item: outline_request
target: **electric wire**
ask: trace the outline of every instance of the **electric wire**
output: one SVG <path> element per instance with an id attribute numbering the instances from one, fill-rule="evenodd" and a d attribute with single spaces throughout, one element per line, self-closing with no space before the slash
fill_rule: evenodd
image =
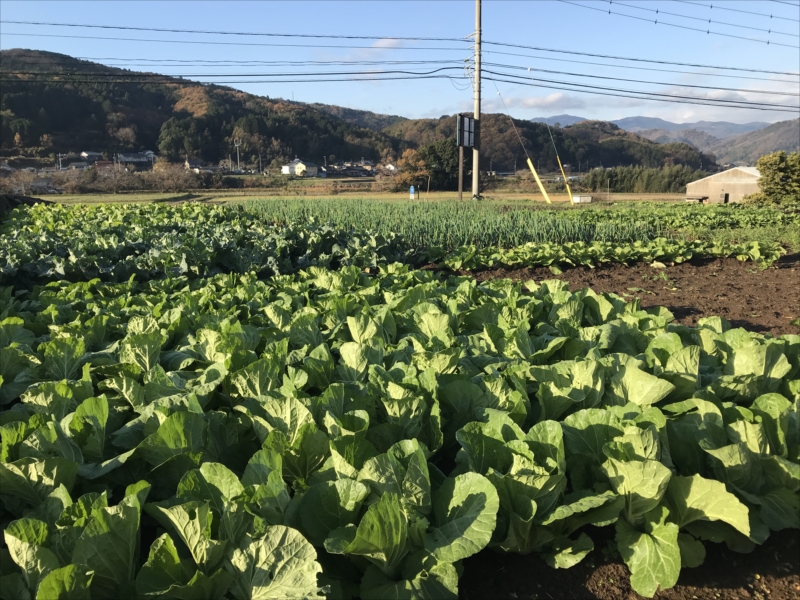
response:
<path id="1" fill-rule="evenodd" d="M 708 30 L 671 23 L 665 21 L 653 20 L 610 10 L 611 9 L 597 8 L 588 6 L 567 0 L 556 0 L 562 3 L 581 8 L 606 13 L 656 24 L 661 24 L 667 26 L 705 33 L 748 41 L 762 43 L 769 45 L 779 46 L 800 49 L 800 46 L 741 36 Z"/>
<path id="2" fill-rule="evenodd" d="M 689 0 L 674 0 L 672 1 L 706 7 L 706 8 L 723 10 L 753 15 L 773 19 L 777 19 L 800 22 L 800 19 L 796 19 L 780 16 L 770 14 L 768 15 L 740 9 L 735 9 L 723 6 L 710 4 Z"/>
<path id="3" fill-rule="evenodd" d="M 101 63 L 106 66 L 128 67 L 158 66 L 168 62 L 165 66 L 207 64 L 221 66 L 298 65 L 373 65 L 414 64 L 440 64 L 463 63 L 464 59 L 424 60 L 347 60 L 311 61 L 265 61 L 228 59 L 224 60 L 186 59 L 149 59 L 106 57 L 74 57 L 75 59 L 87 61 L 120 61 Z M 728 78 L 779 83 L 798 83 L 797 81 L 771 78 L 690 71 L 594 62 L 491 50 L 483 50 L 484 53 L 569 63 L 590 65 L 632 70 L 685 74 L 706 77 Z M 41 65 L 56 66 L 60 64 L 74 67 L 74 61 L 59 62 L 54 60 L 40 61 L 40 54 L 27 56 L 16 54 L 9 59 L 23 61 L 28 65 Z M 0 64 L 5 59 L 0 53 Z M 28 57 L 37 61 L 28 61 Z"/>
<path id="4" fill-rule="evenodd" d="M 707 102 L 679 100 L 672 100 L 659 98 L 643 97 L 634 95 L 582 90 L 568 87 L 564 87 L 547 84 L 528 83 L 490 77 L 483 77 L 483 79 L 529 87 L 543 88 L 582 93 L 593 95 L 617 97 L 671 103 L 691 105 L 702 105 L 719 107 L 720 105 Z M 725 107 L 727 108 L 754 110 L 770 112 L 797 112 L 799 111 L 756 107 L 740 106 L 730 105 Z"/>
<path id="5" fill-rule="evenodd" d="M 579 73 L 541 69 L 495 63 L 484 63 L 485 65 L 500 68 L 523 70 L 578 77 L 582 77 L 636 83 L 704 89 L 719 91 L 729 91 L 747 93 L 752 93 L 800 97 L 800 93 L 784 92 L 768 90 L 757 90 L 738 88 L 732 88 L 686 84 L 682 83 L 678 84 L 664 82 L 612 77 Z"/>
<path id="6" fill-rule="evenodd" d="M 287 44 L 256 42 L 230 42 L 195 40 L 171 40 L 136 38 L 91 36 L 56 34 L 16 33 L 2 32 L 3 36 L 31 37 L 69 39 L 84 39 L 108 41 L 127 41 L 157 43 L 190 44 L 233 46 L 278 47 L 326 48 L 331 49 L 366 49 L 379 51 L 384 50 L 396 51 L 401 50 L 421 50 L 454 51 L 463 52 L 465 48 L 460 48 L 413 46 L 385 47 L 376 46 L 305 44 Z"/>
<path id="7" fill-rule="evenodd" d="M 317 72 L 287 73 L 283 72 L 271 73 L 170 73 L 166 74 L 154 73 L 125 73 L 124 76 L 134 79 L 151 79 L 155 77 L 186 77 L 205 78 L 304 76 L 378 75 L 399 74 L 421 75 L 434 73 L 447 70 L 461 70 L 461 66 L 440 67 L 440 68 L 426 72 L 414 72 L 401 70 L 330 72 Z M 760 90 L 737 88 L 732 88 L 685 84 L 671 84 L 667 82 L 632 79 L 541 69 L 498 63 L 484 63 L 485 66 L 497 68 L 538 72 L 565 76 L 598 79 L 664 86 L 676 85 L 676 87 L 759 94 L 800 97 L 798 93 L 769 90 Z M 104 77 L 119 78 L 124 74 L 96 72 L 88 73 L 77 71 L 31 71 L 9 70 L 0 72 L 3 75 L 54 77 L 62 77 L 66 75 L 71 75 L 98 78 Z"/>
<path id="8" fill-rule="evenodd" d="M 620 92 L 641 94 L 649 96 L 709 101 L 717 103 L 723 106 L 729 104 L 761 106 L 790 109 L 794 112 L 800 112 L 800 106 L 796 107 L 788 105 L 757 102 L 753 102 L 741 100 L 736 100 L 705 98 L 699 98 L 695 96 L 687 96 L 644 91 L 642 90 L 632 90 L 595 86 L 587 84 L 544 79 L 496 72 L 489 70 L 484 70 L 489 74 L 519 79 L 566 85 L 577 86 L 583 88 L 606 90 Z"/>
<path id="9" fill-rule="evenodd" d="M 513 119 L 510 115 L 508 108 L 503 98 L 495 81 L 492 82 L 502 103 L 505 110 L 506 115 L 509 119 L 520 143 L 522 147 L 527 159 L 530 160 L 530 156 L 528 153 L 522 138 L 515 124 Z"/>
<path id="10" fill-rule="evenodd" d="M 512 56 L 578 64 L 583 64 L 608 67 L 622 69 L 683 74 L 706 77 L 728 78 L 745 80 L 762 81 L 777 83 L 799 83 L 798 81 L 760 77 L 714 73 L 704 73 L 693 71 L 688 71 L 669 69 L 662 69 L 651 67 L 644 67 L 629 65 L 619 65 L 608 63 L 602 63 L 550 57 L 490 50 L 481 50 L 485 54 L 495 54 L 505 56 Z"/>
<path id="11" fill-rule="evenodd" d="M 788 33 L 771 29 L 767 29 L 714 20 L 701 17 L 690 16 L 659 9 L 646 8 L 646 7 L 627 4 L 616 0 L 613 4 L 628 8 L 645 11 L 688 19 L 694 20 L 726 26 L 758 31 L 787 36 L 800 38 L 800 34 L 794 33 Z"/>
<path id="12" fill-rule="evenodd" d="M 43 26 L 121 30 L 174 33 L 187 33 L 192 34 L 258 37 L 314 38 L 326 39 L 393 40 L 416 41 L 447 41 L 464 42 L 469 41 L 464 38 L 422 37 L 379 36 L 341 35 L 317 34 L 293 34 L 273 33 L 201 30 L 126 26 L 94 24 L 61 23 L 49 22 L 6 20 L 0 20 L 0 24 L 17 24 Z"/>
<path id="13" fill-rule="evenodd" d="M 502 42 L 488 41 L 484 40 L 481 44 L 488 45 L 517 48 L 538 51 L 569 54 L 586 56 L 596 58 L 601 58 L 658 64 L 662 64 L 700 68 L 726 70 L 782 75 L 786 75 L 796 77 L 800 77 L 800 73 L 796 72 L 788 72 L 725 66 L 690 63 L 628 57 L 562 50 L 508 43 Z"/>

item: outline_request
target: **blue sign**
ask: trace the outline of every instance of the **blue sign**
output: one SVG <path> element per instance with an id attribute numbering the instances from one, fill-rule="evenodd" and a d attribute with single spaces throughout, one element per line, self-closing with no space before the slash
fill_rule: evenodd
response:
<path id="1" fill-rule="evenodd" d="M 410 186 L 410 199 L 414 199 L 415 197 L 415 190 L 414 186 Z"/>

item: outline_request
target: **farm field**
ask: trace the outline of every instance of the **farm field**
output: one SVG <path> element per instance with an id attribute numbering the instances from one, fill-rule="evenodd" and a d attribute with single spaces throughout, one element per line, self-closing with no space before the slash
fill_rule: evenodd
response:
<path id="1" fill-rule="evenodd" d="M 374 202 L 358 199 L 258 199 L 219 205 L 166 199 L 150 204 L 52 205 L 18 209 L 0 221 L 0 516 L 4 533 L 0 587 L 2 598 L 122 597 L 267 598 L 305 597 L 360 598 L 733 597 L 755 593 L 788 598 L 800 589 L 796 534 L 800 524 L 800 329 L 797 208 L 647 204 L 536 211 L 518 203 Z"/>
<path id="2" fill-rule="evenodd" d="M 280 188 L 257 188 L 209 190 L 189 190 L 181 192 L 162 193 L 158 192 L 128 192 L 113 194 L 88 193 L 80 194 L 61 194 L 49 196 L 45 199 L 64 204 L 81 204 L 196 201 L 209 202 L 244 201 L 265 198 L 284 200 L 303 198 L 311 201 L 319 199 L 349 199 L 405 202 L 409 200 L 409 192 L 377 192 L 369 190 L 359 191 L 344 189 L 332 195 L 330 189 L 308 190 L 301 187 L 297 190 Z M 611 193 L 608 201 L 605 193 L 595 194 L 599 203 L 604 204 L 611 202 L 684 202 L 684 196 L 673 194 L 635 194 Z M 543 208 L 548 207 L 539 193 L 502 192 L 489 194 L 483 202 L 490 203 L 525 202 Z M 431 192 L 422 194 L 420 201 L 457 201 L 457 194 L 450 192 Z M 569 205 L 567 194 L 553 194 L 549 195 L 555 206 Z"/>

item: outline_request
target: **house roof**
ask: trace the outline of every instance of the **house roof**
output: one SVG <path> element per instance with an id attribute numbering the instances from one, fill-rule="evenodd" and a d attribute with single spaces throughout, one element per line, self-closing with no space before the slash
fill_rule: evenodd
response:
<path id="1" fill-rule="evenodd" d="M 299 164 L 303 164 L 307 167 L 315 167 L 318 165 L 317 164 L 311 161 L 309 161 L 301 159 L 295 159 L 292 161 L 285 166 L 295 166 Z"/>
<path id="2" fill-rule="evenodd" d="M 691 182 L 686 185 L 691 185 L 708 180 L 715 179 L 721 179 L 725 176 L 731 174 L 735 171 L 740 171 L 757 179 L 761 177 L 760 173 L 756 167 L 733 167 L 733 168 L 717 173 L 713 174 L 702 179 Z"/>

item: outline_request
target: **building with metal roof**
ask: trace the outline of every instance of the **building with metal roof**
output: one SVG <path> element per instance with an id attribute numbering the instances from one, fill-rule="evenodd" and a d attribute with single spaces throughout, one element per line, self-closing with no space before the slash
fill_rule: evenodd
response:
<path id="1" fill-rule="evenodd" d="M 686 197 L 687 201 L 714 203 L 740 202 L 746 196 L 760 192 L 758 181 L 761 175 L 756 167 L 735 167 L 687 184 Z"/>

